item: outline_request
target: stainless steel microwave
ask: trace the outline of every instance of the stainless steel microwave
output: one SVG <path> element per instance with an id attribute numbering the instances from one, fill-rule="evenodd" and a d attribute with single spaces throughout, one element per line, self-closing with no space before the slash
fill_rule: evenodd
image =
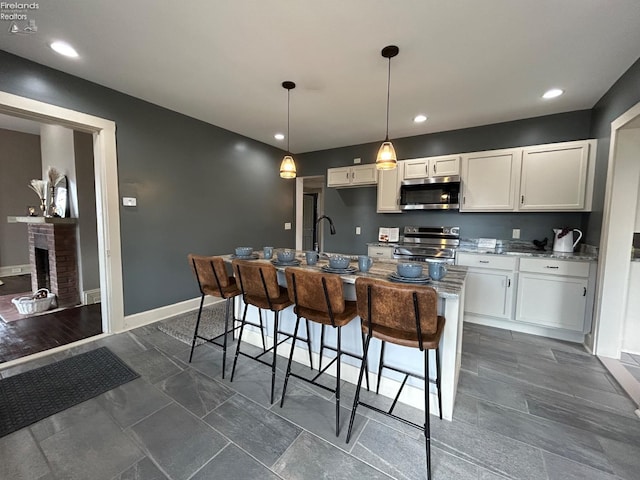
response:
<path id="1" fill-rule="evenodd" d="M 406 180 L 401 182 L 400 193 L 400 206 L 402 210 L 456 209 L 459 209 L 460 180 L 460 176 L 449 176 L 445 177 L 434 177 L 419 179 Z"/>

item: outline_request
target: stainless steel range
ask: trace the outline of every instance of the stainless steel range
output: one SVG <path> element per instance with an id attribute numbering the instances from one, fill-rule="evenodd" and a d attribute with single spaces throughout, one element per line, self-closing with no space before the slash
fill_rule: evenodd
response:
<path id="1" fill-rule="evenodd" d="M 404 228 L 400 244 L 394 248 L 394 258 L 416 261 L 426 261 L 430 259 L 440 259 L 452 264 L 454 263 L 455 259 L 456 250 L 460 243 L 459 236 L 459 227 L 446 226 L 448 227 L 408 226 Z"/>

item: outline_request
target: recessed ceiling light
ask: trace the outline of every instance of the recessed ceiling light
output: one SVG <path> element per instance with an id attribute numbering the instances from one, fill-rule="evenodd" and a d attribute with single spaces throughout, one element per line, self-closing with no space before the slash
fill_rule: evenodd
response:
<path id="1" fill-rule="evenodd" d="M 427 116 L 423 114 L 420 114 L 415 117 L 414 118 L 414 122 L 417 123 L 421 123 L 427 120 Z"/>
<path id="2" fill-rule="evenodd" d="M 56 41 L 51 43 L 50 47 L 56 52 L 62 55 L 69 57 L 75 58 L 79 56 L 76 50 L 72 46 L 65 42 L 60 41 Z"/>
<path id="3" fill-rule="evenodd" d="M 546 99 L 550 99 L 555 98 L 562 95 L 565 92 L 561 89 L 555 88 L 547 91 L 543 94 L 542 98 Z"/>
<path id="4" fill-rule="evenodd" d="M 276 133 L 274 136 L 275 139 L 278 140 L 283 140 L 285 137 L 285 135 L 281 133 Z"/>

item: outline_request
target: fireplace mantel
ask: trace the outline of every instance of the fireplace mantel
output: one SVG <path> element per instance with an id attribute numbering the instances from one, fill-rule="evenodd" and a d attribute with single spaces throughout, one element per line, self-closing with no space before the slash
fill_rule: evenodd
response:
<path id="1" fill-rule="evenodd" d="M 77 218 L 46 217 L 36 216 L 10 216 L 6 218 L 8 223 L 16 223 L 39 224 L 77 224 Z"/>

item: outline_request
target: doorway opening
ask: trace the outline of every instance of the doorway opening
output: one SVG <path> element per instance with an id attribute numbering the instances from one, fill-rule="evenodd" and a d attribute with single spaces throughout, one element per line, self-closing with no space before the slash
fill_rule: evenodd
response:
<path id="1" fill-rule="evenodd" d="M 57 125 L 76 131 L 90 134 L 90 141 L 93 159 L 95 189 L 97 248 L 100 304 L 98 310 L 102 333 L 118 332 L 124 328 L 124 317 L 118 197 L 117 177 L 118 179 L 115 139 L 115 122 L 0 91 L 0 113 L 49 125 Z M 42 354 L 42 353 L 7 362 L 2 366 L 8 366 Z M 58 349 L 70 348 L 66 346 Z"/>
<path id="2" fill-rule="evenodd" d="M 640 286 L 638 275 L 632 275 L 636 270 L 637 262 L 632 262 L 630 257 L 634 233 L 640 231 L 640 161 L 640 102 L 612 122 L 600 250 L 598 265 L 598 279 L 593 336 L 587 340 L 592 342 L 594 352 L 636 403 L 640 407 L 640 362 L 636 376 L 620 361 L 625 353 L 635 360 L 634 354 L 640 360 L 640 312 L 636 311 L 636 295 L 630 294 L 632 289 Z M 638 286 L 631 285 L 637 281 Z"/>
<path id="3" fill-rule="evenodd" d="M 325 176 L 312 176 L 308 177 L 300 177 L 296 179 L 296 250 L 313 250 L 314 239 L 317 239 L 321 252 L 323 249 L 324 240 L 322 230 L 317 228 L 317 219 L 322 215 L 324 208 L 324 194 Z"/>

